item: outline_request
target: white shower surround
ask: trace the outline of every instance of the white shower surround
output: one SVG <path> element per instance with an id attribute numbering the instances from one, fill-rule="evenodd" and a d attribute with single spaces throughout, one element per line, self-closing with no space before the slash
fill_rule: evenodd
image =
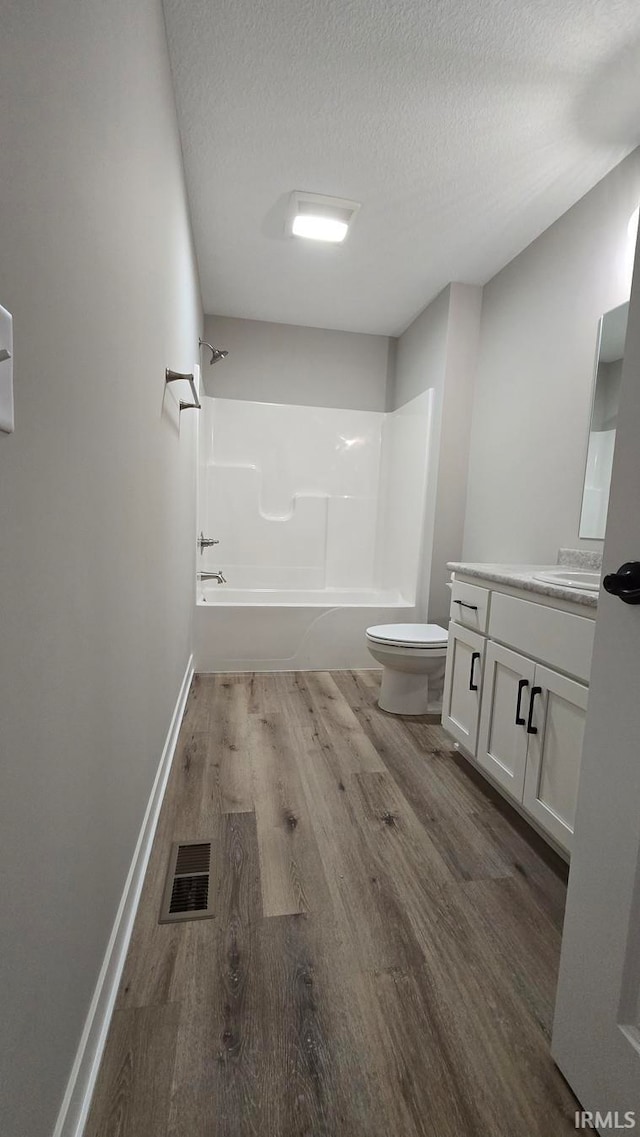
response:
<path id="1" fill-rule="evenodd" d="M 417 618 L 415 603 L 420 561 L 432 399 L 427 391 L 392 413 L 260 403 L 204 398 L 200 435 L 199 490 L 199 530 L 221 542 L 198 558 L 200 571 L 222 571 L 228 584 L 205 581 L 198 583 L 196 622 L 196 669 L 203 672 L 372 667 L 363 636 L 369 625 Z"/>

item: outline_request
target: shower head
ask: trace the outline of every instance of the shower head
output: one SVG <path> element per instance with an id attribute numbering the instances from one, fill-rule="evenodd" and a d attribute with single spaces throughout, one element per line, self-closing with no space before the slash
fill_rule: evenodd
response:
<path id="1" fill-rule="evenodd" d="M 210 361 L 210 366 L 228 356 L 229 351 L 215 348 L 209 343 L 199 338 L 199 347 L 206 346 L 212 353 Z"/>

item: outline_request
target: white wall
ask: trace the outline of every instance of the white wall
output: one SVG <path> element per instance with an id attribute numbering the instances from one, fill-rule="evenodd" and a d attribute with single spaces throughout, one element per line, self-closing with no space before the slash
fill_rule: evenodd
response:
<path id="1" fill-rule="evenodd" d="M 629 298 L 632 252 L 628 232 L 629 221 L 640 200 L 640 152 L 636 151 L 484 287 L 481 336 L 472 430 L 463 559 L 479 561 L 554 562 L 560 546 L 601 548 L 601 542 L 579 542 L 578 531 L 591 406 L 598 317 Z"/>
<path id="2" fill-rule="evenodd" d="M 51 1137 L 191 647 L 194 557 L 194 418 L 163 405 L 165 366 L 192 369 L 201 317 L 160 0 L 25 1 L 2 4 L 0 48 L 0 302 L 14 313 L 16 432 L 0 436 L 0 862 L 3 874 L 0 978 L 0 1130 L 9 1137 Z"/>
<path id="3" fill-rule="evenodd" d="M 453 282 L 420 314 L 399 339 L 397 345 L 393 406 L 400 407 L 428 388 L 433 392 L 432 422 L 425 504 L 422 567 L 418 598 L 423 613 L 431 621 L 447 625 L 449 604 L 447 561 L 460 559 L 462 550 L 471 418 L 481 310 L 482 290 L 476 286 Z"/>
<path id="4" fill-rule="evenodd" d="M 210 354 L 205 347 L 202 353 L 203 377 L 207 392 L 210 396 L 289 404 L 385 411 L 387 404 L 387 386 L 393 363 L 393 341 L 387 337 L 214 316 L 205 319 L 205 339 L 215 346 L 229 351 L 228 359 L 209 367 Z"/>

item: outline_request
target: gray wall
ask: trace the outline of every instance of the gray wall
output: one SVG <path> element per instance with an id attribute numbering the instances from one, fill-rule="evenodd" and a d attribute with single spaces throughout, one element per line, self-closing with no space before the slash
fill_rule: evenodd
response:
<path id="1" fill-rule="evenodd" d="M 200 308 L 160 0 L 26 1 L 3 4 L 0 46 L 0 153 L 0 302 L 14 313 L 16 433 L 0 436 L 0 861 L 4 878 L 0 968 L 0 1128 L 7 1137 L 47 1137 L 51 1134 L 115 916 L 190 649 L 194 561 L 194 415 L 177 417 L 163 400 L 165 365 L 189 370 L 197 356 Z"/>
<path id="2" fill-rule="evenodd" d="M 444 382 L 450 295 L 450 287 L 446 287 L 432 302 L 409 326 L 399 338 L 397 344 L 392 402 L 392 410 L 401 406 L 429 387 L 441 392 Z"/>
<path id="3" fill-rule="evenodd" d="M 636 151 L 484 287 L 481 336 L 473 420 L 463 558 L 480 561 L 555 562 L 559 546 L 601 548 L 601 542 L 578 542 L 578 532 L 591 404 L 598 320 L 602 314 L 628 299 L 631 261 L 628 224 L 640 198 L 640 153 Z"/>
<path id="4" fill-rule="evenodd" d="M 460 559 L 462 551 L 472 405 L 481 311 L 482 288 L 453 282 L 416 318 L 399 339 L 397 345 L 393 407 L 399 407 L 427 388 L 434 389 L 434 417 L 425 506 L 422 570 L 418 602 L 430 621 L 446 625 L 448 621 L 449 602 L 447 561 Z"/>
<path id="5" fill-rule="evenodd" d="M 387 387 L 392 365 L 394 341 L 382 336 L 328 330 L 225 317 L 207 316 L 205 322 L 205 338 L 216 347 L 229 349 L 229 357 L 210 368 L 207 361 L 211 357 L 204 348 L 202 354 L 203 376 L 207 393 L 220 397 L 281 403 L 384 411 L 387 405 Z"/>
<path id="6" fill-rule="evenodd" d="M 473 285 L 451 284 L 447 339 L 445 376 L 441 408 L 439 455 L 428 608 L 429 619 L 446 627 L 450 611 L 449 571 L 446 567 L 447 561 L 461 559 L 463 546 L 473 402 L 481 321 L 482 289 Z"/>

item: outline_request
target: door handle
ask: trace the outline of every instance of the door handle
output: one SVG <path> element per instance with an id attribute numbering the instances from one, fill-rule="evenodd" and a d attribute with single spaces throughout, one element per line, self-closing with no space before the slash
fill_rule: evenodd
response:
<path id="1" fill-rule="evenodd" d="M 617 572 L 605 576 L 602 583 L 605 590 L 611 594 L 617 596 L 624 602 L 628 604 L 640 604 L 640 562 L 627 562 L 620 567 Z"/>
<path id="2" fill-rule="evenodd" d="M 518 684 L 518 689 L 517 702 L 515 716 L 515 725 L 526 725 L 526 719 L 521 714 L 521 706 L 523 691 L 529 687 L 529 681 L 526 679 L 521 679 Z"/>
<path id="3" fill-rule="evenodd" d="M 478 606 L 464 602 L 460 600 L 455 600 L 454 603 L 460 606 L 468 609 L 474 611 L 478 611 Z"/>
<path id="4" fill-rule="evenodd" d="M 474 680 L 475 662 L 480 659 L 481 653 L 476 651 L 472 652 L 471 660 L 469 682 L 469 691 L 478 691 L 478 686 Z"/>
<path id="5" fill-rule="evenodd" d="M 538 728 L 533 726 L 532 723 L 535 700 L 536 696 L 542 692 L 542 688 L 539 686 L 532 686 L 529 709 L 527 725 L 526 729 L 528 734 L 538 734 Z"/>

